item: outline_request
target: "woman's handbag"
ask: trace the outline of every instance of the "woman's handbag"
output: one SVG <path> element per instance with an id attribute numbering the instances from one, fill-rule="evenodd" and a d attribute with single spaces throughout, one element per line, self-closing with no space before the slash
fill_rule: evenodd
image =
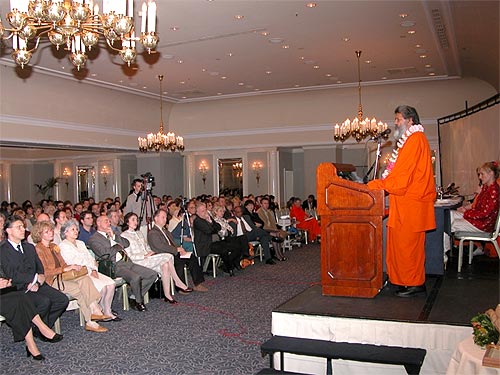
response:
<path id="1" fill-rule="evenodd" d="M 74 270 L 66 271 L 56 275 L 54 279 L 57 283 L 57 289 L 63 292 L 65 288 L 64 281 L 67 281 L 74 280 L 80 277 L 85 276 L 88 274 L 87 268 L 86 266 L 82 266 L 79 271 Z"/>
<path id="2" fill-rule="evenodd" d="M 103 274 L 113 279 L 117 277 L 116 276 L 115 263 L 111 260 L 110 255 L 111 254 L 105 254 L 95 260 L 98 262 L 98 272 Z"/>
<path id="3" fill-rule="evenodd" d="M 84 276 L 88 274 L 88 271 L 86 266 L 82 266 L 79 271 L 73 270 L 75 269 L 68 271 L 64 271 L 61 275 L 63 281 L 72 280 L 73 280 L 82 276 Z"/>

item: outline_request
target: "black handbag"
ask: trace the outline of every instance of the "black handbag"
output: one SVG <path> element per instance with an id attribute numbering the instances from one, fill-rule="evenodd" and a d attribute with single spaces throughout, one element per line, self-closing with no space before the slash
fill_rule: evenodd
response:
<path id="1" fill-rule="evenodd" d="M 104 254 L 96 259 L 98 263 L 98 272 L 103 274 L 113 279 L 116 278 L 116 273 L 115 264 L 110 258 L 110 254 Z"/>

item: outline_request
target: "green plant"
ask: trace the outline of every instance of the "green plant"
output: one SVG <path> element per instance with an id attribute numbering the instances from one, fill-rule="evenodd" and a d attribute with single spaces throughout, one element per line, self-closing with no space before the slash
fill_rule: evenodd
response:
<path id="1" fill-rule="evenodd" d="M 44 184 L 34 184 L 38 191 L 37 192 L 43 196 L 45 199 L 48 193 L 50 198 L 50 194 L 55 186 L 58 182 L 60 178 L 58 177 L 51 177 L 46 180 Z"/>
<path id="2" fill-rule="evenodd" d="M 482 347 L 488 344 L 492 343 L 496 344 L 499 339 L 499 333 L 496 328 L 492 323 L 489 317 L 485 313 L 480 313 L 475 316 L 471 319 L 471 323 L 473 327 L 474 343 Z"/>

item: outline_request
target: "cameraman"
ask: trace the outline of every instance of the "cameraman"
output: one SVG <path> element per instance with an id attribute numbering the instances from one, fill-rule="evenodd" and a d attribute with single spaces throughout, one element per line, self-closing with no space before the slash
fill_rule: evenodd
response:
<path id="1" fill-rule="evenodd" d="M 143 201 L 142 196 L 143 184 L 142 179 L 134 179 L 131 186 L 132 189 L 130 193 L 127 198 L 124 210 L 124 214 L 131 212 L 135 213 L 139 217 L 141 213 L 141 208 Z"/>

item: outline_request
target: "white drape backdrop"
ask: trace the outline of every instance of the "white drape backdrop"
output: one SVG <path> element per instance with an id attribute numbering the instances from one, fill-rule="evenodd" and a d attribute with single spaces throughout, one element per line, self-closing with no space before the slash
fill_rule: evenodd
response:
<path id="1" fill-rule="evenodd" d="M 453 181 L 459 188 L 460 194 L 465 196 L 472 195 L 478 187 L 478 181 L 476 169 L 487 161 L 500 160 L 500 105 L 496 105 L 466 117 L 441 125 L 440 126 L 441 148 L 442 184 L 445 187 Z"/>

